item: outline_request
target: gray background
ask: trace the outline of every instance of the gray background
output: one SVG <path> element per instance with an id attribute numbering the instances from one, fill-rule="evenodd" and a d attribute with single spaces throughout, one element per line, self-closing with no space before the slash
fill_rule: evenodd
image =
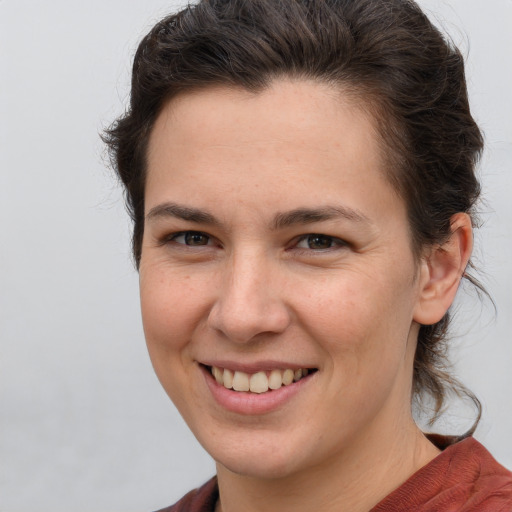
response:
<path id="1" fill-rule="evenodd" d="M 160 17 L 180 3 L 160 0 L 50 0 L 0 0 L 0 507 L 0 511 L 143 511 L 167 505 L 214 473 L 213 463 L 197 444 L 154 377 L 143 340 L 138 303 L 137 276 L 131 264 L 129 252 L 129 223 L 123 209 L 121 192 L 108 170 L 98 132 L 122 111 L 127 99 L 131 58 L 142 35 Z M 484 224 L 477 236 L 477 262 L 485 271 L 483 279 L 498 304 L 498 315 L 463 290 L 459 303 L 458 324 L 462 336 L 453 340 L 457 374 L 483 399 L 484 417 L 476 435 L 500 461 L 512 468 L 511 344 L 512 316 L 511 276 L 512 232 L 512 121 L 511 93 L 512 1 L 506 0 L 469 0 L 425 0 L 420 3 L 432 12 L 468 56 L 469 86 L 474 112 L 486 135 L 487 149 L 481 166 L 486 202 L 482 207 Z M 467 426 L 471 412 L 453 407 L 439 427 L 453 431 Z"/>

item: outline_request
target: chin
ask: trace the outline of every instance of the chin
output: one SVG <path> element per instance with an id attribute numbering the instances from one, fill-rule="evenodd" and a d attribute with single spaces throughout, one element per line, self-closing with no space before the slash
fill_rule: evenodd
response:
<path id="1" fill-rule="evenodd" d="M 249 478 L 278 480 L 285 478 L 291 475 L 297 471 L 295 464 L 291 464 L 289 460 L 264 460 L 252 457 L 248 458 L 240 457 L 225 457 L 221 460 L 216 460 L 217 464 L 222 466 L 232 473 Z"/>
<path id="2" fill-rule="evenodd" d="M 218 444 L 212 449 L 206 448 L 215 460 L 217 464 L 238 475 L 243 476 L 261 479 L 279 479 L 284 478 L 298 471 L 300 464 L 297 455 L 301 450 L 297 449 L 293 450 L 282 446 L 283 443 L 254 443 L 254 439 L 250 444 L 248 443 L 244 446 L 233 442 L 230 446 L 219 446 Z"/>

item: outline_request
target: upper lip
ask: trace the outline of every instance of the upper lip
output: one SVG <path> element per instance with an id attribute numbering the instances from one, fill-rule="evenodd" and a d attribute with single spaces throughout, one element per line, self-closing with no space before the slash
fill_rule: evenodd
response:
<path id="1" fill-rule="evenodd" d="M 210 367 L 214 366 L 219 368 L 232 370 L 233 371 L 239 371 L 250 374 L 256 373 L 262 371 L 270 371 L 276 369 L 289 369 L 296 370 L 305 368 L 310 369 L 316 368 L 315 366 L 308 364 L 295 363 L 271 360 L 263 360 L 255 362 L 244 362 L 228 360 L 220 360 L 216 359 L 214 360 L 205 360 L 197 361 L 202 365 Z"/>

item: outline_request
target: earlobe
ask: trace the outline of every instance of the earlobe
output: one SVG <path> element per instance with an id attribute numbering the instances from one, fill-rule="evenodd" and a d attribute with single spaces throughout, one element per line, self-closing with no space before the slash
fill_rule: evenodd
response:
<path id="1" fill-rule="evenodd" d="M 421 261 L 419 281 L 419 295 L 414 314 L 414 320 L 423 325 L 431 325 L 441 320 L 452 303 L 472 252 L 473 242 L 471 218 L 465 213 L 458 213 L 451 217 L 451 236 L 443 245 L 433 246 Z"/>

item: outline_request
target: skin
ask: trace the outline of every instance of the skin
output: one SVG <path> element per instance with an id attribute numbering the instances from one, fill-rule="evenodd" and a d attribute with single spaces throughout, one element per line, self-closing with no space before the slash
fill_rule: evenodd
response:
<path id="1" fill-rule="evenodd" d="M 261 93 L 219 87 L 183 94 L 167 103 L 156 122 L 149 142 L 145 229 L 140 270 L 141 305 L 148 350 L 159 380 L 200 442 L 216 461 L 221 499 L 216 509 L 226 512 L 268 510 L 366 511 L 439 453 L 423 435 L 411 417 L 412 368 L 419 324 L 438 321 L 451 303 L 471 250 L 471 225 L 463 213 L 452 218 L 453 237 L 441 248 L 430 248 L 419 262 L 413 255 L 405 204 L 386 179 L 382 155 L 372 119 L 341 91 L 314 82 L 278 80 Z M 288 402 L 269 413 L 252 415 L 229 412 L 214 400 L 199 364 L 219 360 L 251 365 L 270 360 L 318 370 Z M 321 216 L 296 215 L 297 209 L 322 210 Z"/>

